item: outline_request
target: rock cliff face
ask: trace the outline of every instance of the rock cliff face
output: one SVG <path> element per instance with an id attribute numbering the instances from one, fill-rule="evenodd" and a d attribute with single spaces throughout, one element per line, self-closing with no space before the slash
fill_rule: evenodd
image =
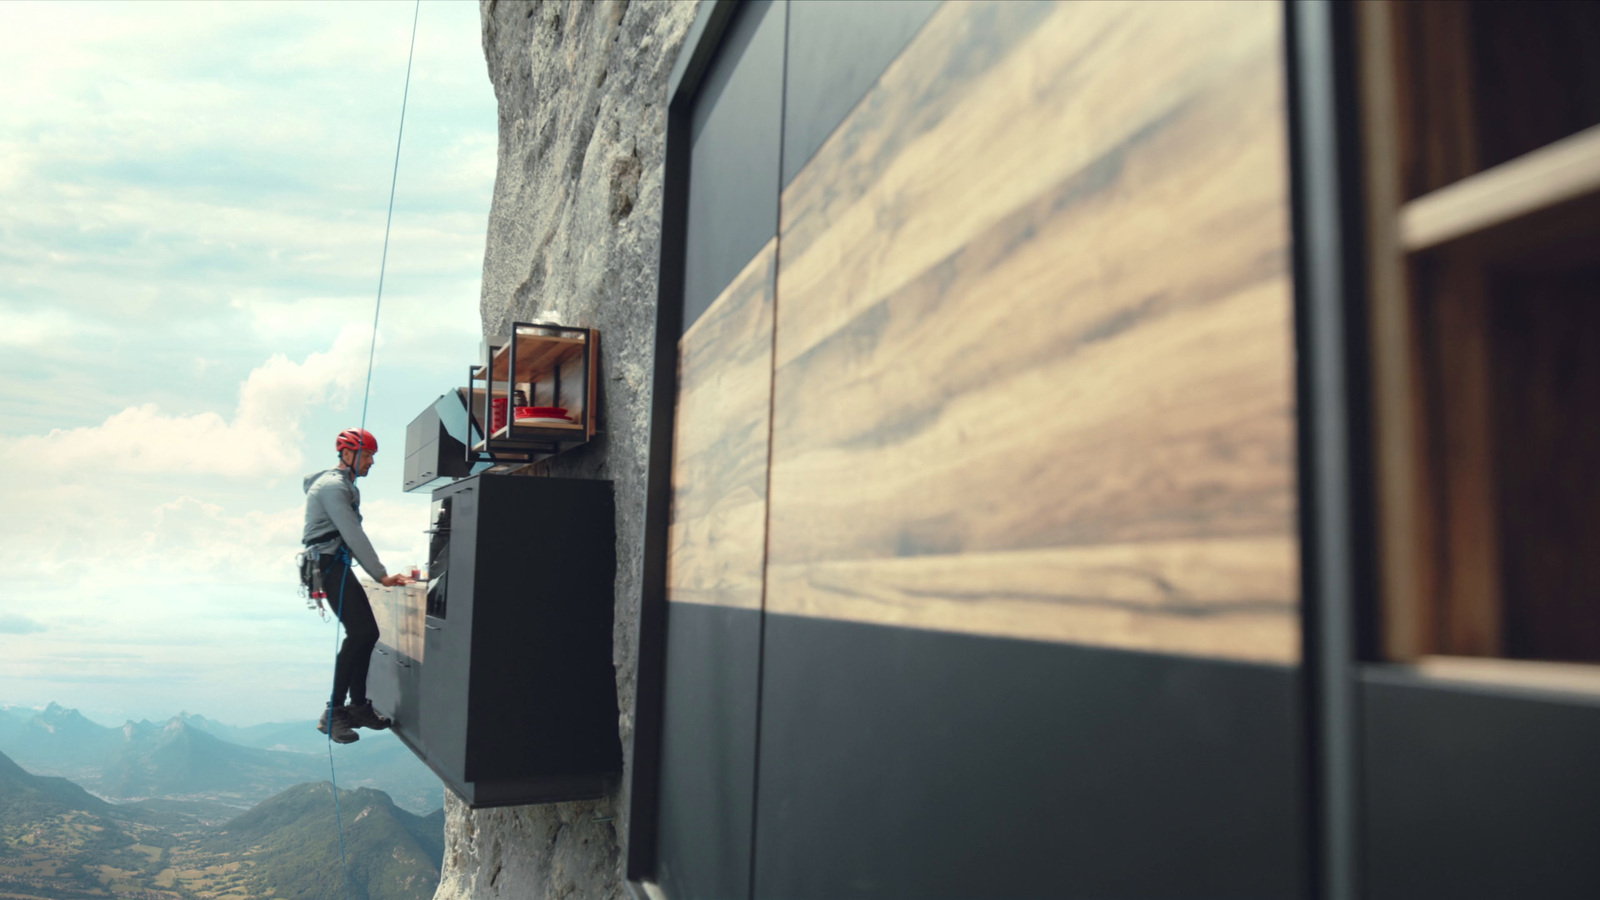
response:
<path id="1" fill-rule="evenodd" d="M 510 321 L 548 321 L 599 328 L 601 335 L 599 415 L 603 436 L 550 462 L 552 475 L 612 479 L 616 486 L 618 549 L 614 654 L 624 748 L 631 738 L 640 554 L 665 140 L 667 79 L 698 7 L 696 0 L 528 2 L 482 1 L 483 49 L 499 103 L 499 161 L 485 256 L 481 308 L 485 334 L 504 334 Z M 624 897 L 618 837 L 624 809 L 620 790 L 598 801 L 471 812 L 447 794 L 445 862 L 437 898 Z"/>

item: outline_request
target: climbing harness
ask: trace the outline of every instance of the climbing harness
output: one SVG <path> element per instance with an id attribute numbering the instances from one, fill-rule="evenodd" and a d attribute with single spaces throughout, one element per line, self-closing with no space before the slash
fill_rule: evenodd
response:
<path id="1" fill-rule="evenodd" d="M 297 556 L 301 586 L 301 594 L 306 602 L 307 609 L 318 611 L 324 621 L 326 621 L 326 592 L 323 585 L 320 563 L 320 554 L 313 550 L 307 549 Z M 312 541 L 313 545 L 320 541 Z"/>
<path id="2" fill-rule="evenodd" d="M 375 307 L 367 376 L 364 391 L 360 429 L 365 433 L 377 332 L 393 210 L 404 124 L 420 6 L 418 0 L 414 6 L 413 29 L 410 43 L 394 162 Z M 338 827 L 341 861 L 347 900 L 351 895 L 341 814 L 337 794 L 337 780 L 332 748 L 334 702 L 339 698 L 329 696 L 327 742 L 331 784 Z M 337 619 L 341 624 L 344 589 L 352 565 L 347 548 L 341 545 L 339 551 L 342 568 L 336 610 Z M 314 600 L 327 599 L 321 584 L 320 562 L 317 554 L 312 553 L 313 576 L 307 589 Z M 334 627 L 334 653 L 336 667 L 339 645 L 339 625 Z M 357 450 L 356 460 L 358 473 L 361 450 Z M 302 572 L 305 564 L 302 553 Z"/>
<path id="3" fill-rule="evenodd" d="M 307 609 L 318 611 L 324 622 L 327 621 L 327 611 L 325 603 L 327 596 L 322 580 L 320 553 L 312 548 L 326 543 L 339 535 L 336 530 L 312 538 L 306 541 L 307 548 L 296 556 L 301 587 L 301 597 L 305 600 Z"/>

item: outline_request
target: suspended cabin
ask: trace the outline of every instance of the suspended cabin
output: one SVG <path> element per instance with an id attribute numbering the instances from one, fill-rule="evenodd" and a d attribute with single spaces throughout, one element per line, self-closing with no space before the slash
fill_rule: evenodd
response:
<path id="1" fill-rule="evenodd" d="M 614 500 L 610 481 L 527 477 L 491 470 L 493 463 L 534 461 L 593 438 L 596 331 L 516 323 L 509 339 L 487 343 L 484 365 L 471 367 L 468 384 L 431 404 L 408 426 L 404 485 L 407 491 L 433 489 L 426 585 L 383 591 L 377 613 L 383 634 L 368 673 L 373 704 L 394 719 L 393 731 L 471 808 L 599 797 L 621 769 L 615 677 L 611 659 L 616 542 Z M 537 400 L 549 401 L 539 415 L 527 415 Z"/>

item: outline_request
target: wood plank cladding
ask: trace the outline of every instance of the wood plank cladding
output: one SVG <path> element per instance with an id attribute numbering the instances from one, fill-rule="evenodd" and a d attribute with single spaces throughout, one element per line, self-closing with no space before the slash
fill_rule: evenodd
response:
<path id="1" fill-rule="evenodd" d="M 777 241 L 774 237 L 761 249 L 681 338 L 672 484 L 673 496 L 668 539 L 667 600 L 760 609 L 764 558 L 773 318 L 773 292 Z"/>
<path id="2" fill-rule="evenodd" d="M 1273 662 L 1299 658 L 1291 297 L 1281 9 L 1268 3 L 1006 3 L 945 4 L 783 194 L 777 291 L 767 611 L 934 629 Z"/>
<path id="3" fill-rule="evenodd" d="M 769 575 L 769 590 L 784 613 L 853 619 L 955 632 L 973 631 L 1062 642 L 1147 649 L 1178 649 L 1197 655 L 1283 657 L 1281 648 L 1276 655 L 1239 653 L 1241 647 L 1274 648 L 1282 638 L 1283 586 L 1295 578 L 1293 549 L 1284 538 L 1245 538 L 1201 541 L 1164 541 L 837 561 L 821 565 L 774 565 Z"/>

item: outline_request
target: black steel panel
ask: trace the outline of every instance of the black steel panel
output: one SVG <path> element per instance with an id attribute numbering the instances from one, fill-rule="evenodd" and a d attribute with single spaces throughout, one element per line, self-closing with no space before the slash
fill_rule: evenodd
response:
<path id="1" fill-rule="evenodd" d="M 462 478 L 485 467 L 466 463 L 466 442 L 470 437 L 467 409 L 462 394 L 452 390 L 431 404 L 407 426 L 402 489 L 409 492 L 431 488 L 455 478 Z"/>
<path id="2" fill-rule="evenodd" d="M 696 11 L 696 16 L 680 49 L 668 82 L 668 100 L 670 108 L 688 107 L 690 99 L 697 90 L 726 29 L 741 0 L 701 0 Z"/>
<path id="3" fill-rule="evenodd" d="M 1600 897 L 1600 699 L 1557 696 L 1430 683 L 1376 666 L 1361 677 L 1365 789 L 1365 895 L 1373 900 L 1440 898 L 1455 900 L 1526 897 L 1554 900 Z"/>
<path id="4" fill-rule="evenodd" d="M 768 614 L 763 665 L 755 897 L 792 899 L 861 897 L 978 898 L 1288 898 L 1304 896 L 1297 669 L 932 632 Z"/>
<path id="5" fill-rule="evenodd" d="M 376 705 L 395 714 L 395 732 L 471 807 L 559 801 L 599 796 L 621 766 L 615 679 L 611 653 L 615 559 L 614 501 L 611 482 L 481 474 L 434 492 L 435 502 L 449 505 L 450 515 L 437 520 L 431 551 L 448 555 L 448 578 L 435 581 L 430 592 L 422 662 L 406 659 L 383 645 L 371 668 Z"/>
<path id="6" fill-rule="evenodd" d="M 666 146 L 663 170 L 662 228 L 653 364 L 644 524 L 641 552 L 641 588 L 635 638 L 637 657 L 634 673 L 634 718 L 624 805 L 628 810 L 624 841 L 625 872 L 631 895 L 643 890 L 636 881 L 654 876 L 656 865 L 661 733 L 665 652 L 667 540 L 671 505 L 671 479 L 679 337 L 682 331 L 685 241 L 692 120 L 692 98 L 736 8 L 734 0 L 702 1 L 669 80 Z"/>
<path id="7" fill-rule="evenodd" d="M 667 602 L 665 586 L 672 493 L 671 482 L 680 324 L 682 312 L 683 219 L 687 193 L 688 133 L 687 113 L 674 98 L 668 113 L 668 134 L 663 176 L 663 225 L 653 367 L 643 535 L 641 545 L 641 588 L 635 638 L 637 654 L 634 676 L 634 726 L 629 754 L 629 778 L 626 785 L 625 875 L 631 885 L 656 873 L 660 763 Z M 701 11 L 731 8 L 731 1 L 716 7 L 701 6 Z"/>
<path id="8" fill-rule="evenodd" d="M 1301 594 L 1307 808 L 1308 887 L 1322 900 L 1354 900 L 1360 896 L 1357 721 L 1354 666 L 1360 642 L 1356 596 L 1374 596 L 1371 490 L 1363 349 L 1367 339 L 1364 299 L 1365 269 L 1360 249 L 1364 240 L 1358 139 L 1352 41 L 1349 4 L 1296 0 L 1285 6 L 1293 263 Z"/>
<path id="9" fill-rule="evenodd" d="M 796 0 L 790 4 L 788 28 L 788 54 L 783 133 L 782 185 L 786 187 L 872 86 L 941 4 L 940 0 L 859 0 L 847 3 Z"/>
<path id="10" fill-rule="evenodd" d="M 470 733 L 464 776 L 474 782 L 621 771 L 612 647 L 616 535 L 612 486 L 609 481 L 481 475 L 477 512 L 478 544 L 471 625 Z M 455 624 L 457 595 L 452 588 L 448 626 Z"/>
<path id="11" fill-rule="evenodd" d="M 685 256 L 683 329 L 687 329 L 776 232 L 777 222 L 784 37 L 784 0 L 760 0 L 743 5 L 732 22 L 700 88 L 691 118 L 692 142 Z"/>
<path id="12" fill-rule="evenodd" d="M 368 667 L 368 697 L 375 709 L 394 720 L 398 734 L 400 725 L 398 713 L 402 705 L 402 688 L 400 682 L 396 650 L 381 641 L 376 647 Z"/>
<path id="13" fill-rule="evenodd" d="M 448 495 L 451 503 L 451 529 L 447 551 L 449 575 L 446 618 L 427 616 L 425 620 L 423 677 L 421 683 L 421 717 L 432 729 L 418 741 L 426 748 L 427 759 L 459 794 L 467 753 L 468 704 L 472 655 L 470 631 L 476 586 L 475 558 L 479 532 L 477 511 L 479 504 L 478 478 L 434 491 L 435 500 Z M 453 778 L 444 776 L 444 772 L 455 773 Z"/>
<path id="14" fill-rule="evenodd" d="M 423 731 L 420 708 L 420 665 L 403 657 L 390 645 L 380 642 L 376 647 L 369 665 L 368 694 L 375 708 L 390 718 L 397 733 L 404 732 L 420 747 Z"/>
<path id="15" fill-rule="evenodd" d="M 657 879 L 673 900 L 745 897 L 748 893 L 756 739 L 757 667 L 760 659 L 760 611 L 673 602 L 668 610 Z"/>
<path id="16" fill-rule="evenodd" d="M 469 803 L 474 809 L 603 798 L 614 775 L 569 775 L 540 778 L 469 782 L 472 793 Z"/>

